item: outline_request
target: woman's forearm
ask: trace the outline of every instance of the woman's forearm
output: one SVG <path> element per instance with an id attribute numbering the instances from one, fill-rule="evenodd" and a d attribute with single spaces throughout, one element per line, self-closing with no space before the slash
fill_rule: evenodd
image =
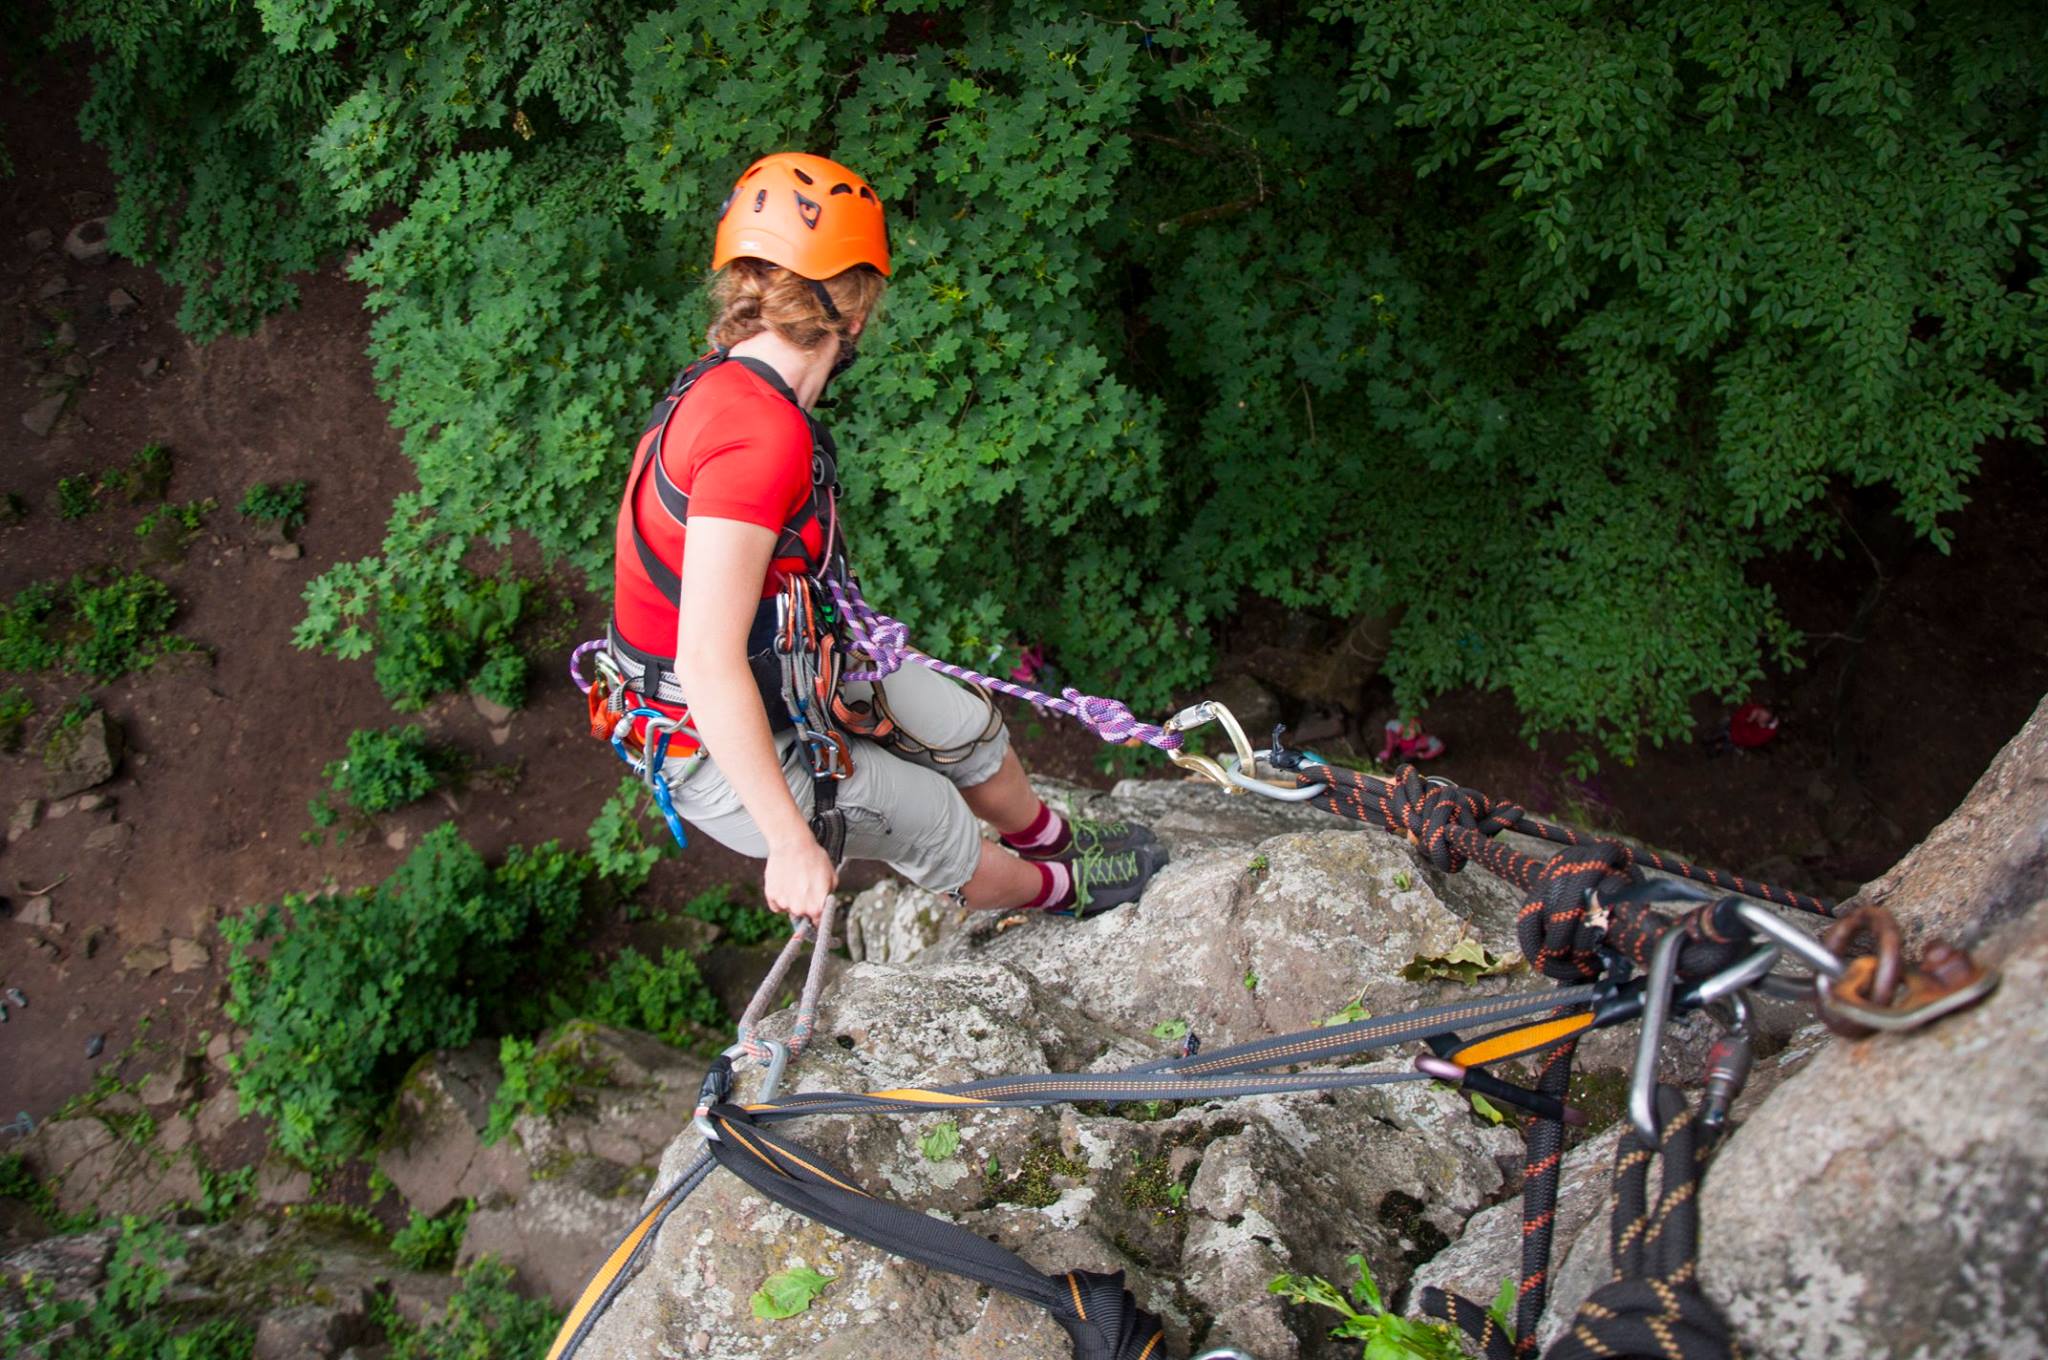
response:
<path id="1" fill-rule="evenodd" d="M 743 655 L 735 654 L 681 657 L 691 724 L 771 849 L 811 839 L 809 825 L 793 799 L 783 775 L 779 753 L 753 674 Z"/>

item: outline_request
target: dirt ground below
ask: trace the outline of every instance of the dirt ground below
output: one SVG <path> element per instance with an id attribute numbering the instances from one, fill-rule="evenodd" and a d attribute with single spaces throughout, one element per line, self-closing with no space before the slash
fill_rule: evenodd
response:
<path id="1" fill-rule="evenodd" d="M 114 206 L 105 156 L 75 133 L 84 77 L 52 66 L 40 91 L 0 90 L 0 122 L 18 171 L 0 184 L 1 492 L 21 497 L 28 514 L 0 531 L 0 595 L 103 566 L 146 567 L 179 596 L 176 631 L 207 650 L 88 692 L 123 728 L 129 751 L 100 808 L 60 799 L 0 853 L 0 892 L 16 917 L 34 896 L 49 898 L 47 927 L 0 919 L 0 983 L 26 995 L 0 1030 L 0 1116 L 45 1117 L 138 1039 L 189 1052 L 219 1027 L 225 958 L 212 926 L 224 914 L 289 893 L 379 881 L 427 830 L 450 816 L 486 855 L 513 843 L 580 836 L 620 773 L 584 736 L 581 701 L 560 679 L 559 655 L 538 656 L 526 707 L 496 726 L 466 696 L 443 698 L 423 716 L 436 738 L 470 755 L 479 776 L 339 842 L 306 845 L 307 807 L 352 730 L 397 723 L 364 662 L 342 663 L 292 647 L 304 585 L 329 566 L 376 552 L 393 496 L 414 484 L 364 355 L 369 318 L 336 262 L 300 280 L 300 304 L 247 336 L 195 347 L 173 325 L 179 299 L 153 273 L 103 254 L 79 260 L 65 246 L 75 228 Z M 1698 746 L 1664 748 L 1584 782 L 1565 775 L 1566 742 L 1528 747 L 1503 696 L 1467 692 L 1442 697 L 1424 717 L 1451 745 L 1436 770 L 1540 812 L 1606 824 L 1731 869 L 1841 893 L 1882 870 L 1955 805 L 2048 686 L 2048 608 L 2038 543 L 2048 484 L 2033 449 L 1992 449 L 1950 556 L 1915 547 L 1886 558 L 1881 581 L 1869 563 L 1784 563 L 1774 581 L 1794 621 L 1816 639 L 1805 669 L 1768 677 L 1759 695 L 1785 717 L 1782 738 L 1758 755 L 1713 755 Z M 112 505 L 75 520 L 58 515 L 58 480 L 118 468 L 151 442 L 173 453 L 169 500 L 219 502 L 182 558 L 152 560 L 133 530 L 148 506 Z M 234 509 L 253 482 L 310 482 L 310 517 L 291 549 L 267 542 Z M 1107 782 L 1086 733 L 1022 713 L 1023 749 L 1038 770 L 1091 783 Z M 670 901 L 718 882 L 758 883 L 755 867 L 698 838 L 685 858 L 661 866 L 647 893 Z M 38 756 L 0 756 L 0 807 L 10 811 L 45 791 Z M 39 708 L 30 737 L 82 691 L 72 679 L 0 676 L 27 689 Z M 602 602 L 574 594 L 575 638 L 600 630 Z M 46 437 L 24 425 L 40 403 L 69 394 Z"/>

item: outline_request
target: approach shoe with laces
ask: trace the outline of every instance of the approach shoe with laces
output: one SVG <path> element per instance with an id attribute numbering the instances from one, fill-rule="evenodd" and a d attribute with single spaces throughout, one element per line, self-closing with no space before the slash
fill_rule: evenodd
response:
<path id="1" fill-rule="evenodd" d="M 1070 838 L 1066 846 L 1056 851 L 1039 848 L 1024 848 L 1015 851 L 1022 859 L 1037 861 L 1076 858 L 1094 849 L 1113 851 L 1144 845 L 1156 845 L 1156 837 L 1146 825 L 1132 821 L 1090 819 L 1070 816 L 1065 819 Z"/>
<path id="2" fill-rule="evenodd" d="M 1155 873 L 1169 858 L 1165 847 L 1151 841 L 1110 849 L 1097 842 L 1085 851 L 1077 851 L 1067 862 L 1072 874 L 1073 901 L 1067 906 L 1048 908 L 1049 912 L 1082 920 L 1137 900 Z"/>

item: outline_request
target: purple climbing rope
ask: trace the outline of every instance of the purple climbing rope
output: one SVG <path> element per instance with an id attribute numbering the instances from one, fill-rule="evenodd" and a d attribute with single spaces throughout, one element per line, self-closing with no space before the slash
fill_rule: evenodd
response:
<path id="1" fill-rule="evenodd" d="M 843 680 L 876 681 L 896 672 L 906 659 L 958 680 L 1045 707 L 1080 722 L 1106 743 L 1121 744 L 1133 739 L 1167 752 L 1182 749 L 1183 735 L 1137 719 L 1126 705 L 1114 699 L 1087 695 L 1069 686 L 1058 697 L 931 657 L 910 646 L 906 625 L 871 608 L 854 583 L 833 573 L 825 581 L 850 635 L 849 648 L 869 662 L 873 669 L 844 671 Z"/>
<path id="2" fill-rule="evenodd" d="M 581 668 L 584 657 L 593 652 L 604 648 L 607 644 L 606 639 L 599 638 L 587 641 L 577 646 L 571 654 L 569 662 L 569 674 L 572 681 L 581 692 L 588 694 L 593 682 L 583 678 Z"/>
<path id="3" fill-rule="evenodd" d="M 1182 734 L 1139 720 L 1126 705 L 1114 699 L 1087 695 L 1069 686 L 1056 696 L 934 658 L 909 645 L 906 625 L 871 608 L 855 584 L 834 574 L 825 581 L 851 636 L 849 648 L 869 663 L 872 669 L 844 671 L 842 680 L 878 681 L 897 671 L 908 660 L 969 684 L 1020 699 L 1075 719 L 1106 743 L 1121 744 L 1135 740 L 1170 753 L 1184 746 Z M 571 655 L 568 673 L 579 689 L 587 694 L 592 684 L 581 673 L 585 656 L 606 646 L 606 639 L 593 639 L 578 646 Z"/>

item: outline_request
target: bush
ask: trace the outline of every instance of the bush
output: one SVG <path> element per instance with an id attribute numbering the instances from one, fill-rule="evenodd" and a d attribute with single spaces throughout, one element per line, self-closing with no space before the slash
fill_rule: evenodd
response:
<path id="1" fill-rule="evenodd" d="M 349 736 L 347 759 L 325 765 L 322 776 L 328 780 L 333 795 L 364 814 L 374 815 L 397 809 L 426 796 L 442 783 L 454 766 L 449 754 L 431 744 L 424 730 L 415 726 L 396 726 L 383 731 L 359 730 Z"/>
<path id="2" fill-rule="evenodd" d="M 675 1044 L 688 1045 L 697 1026 L 723 1026 L 729 1018 L 722 1004 L 706 985 L 694 961 L 680 950 L 664 949 L 658 964 L 629 946 L 615 958 L 604 975 L 586 989 L 578 1012 L 584 1017 L 603 1024 L 638 1030 Z"/>
<path id="3" fill-rule="evenodd" d="M 172 454 L 162 445 L 151 443 L 132 456 L 127 466 L 104 474 L 99 480 L 97 490 L 100 495 L 118 494 L 131 504 L 165 499 L 173 470 Z"/>
<path id="4" fill-rule="evenodd" d="M 60 517 L 67 520 L 82 518 L 98 509 L 97 482 L 92 476 L 81 475 L 60 478 L 57 485 L 57 500 Z"/>
<path id="5" fill-rule="evenodd" d="M 132 672 L 146 670 L 167 654 L 193 650 L 190 643 L 169 633 L 168 628 L 179 607 L 176 598 L 164 583 L 139 573 L 121 575 L 100 586 L 76 580 L 72 583 L 69 604 L 77 635 L 66 656 L 68 668 L 104 682 Z"/>
<path id="6" fill-rule="evenodd" d="M 442 1314 L 417 1327 L 404 1321 L 387 1303 L 382 1317 L 392 1346 L 391 1360 L 543 1360 L 562 1320 L 544 1301 L 525 1298 L 514 1290 L 512 1269 L 488 1257 L 476 1263 L 460 1277 L 460 1285 Z"/>
<path id="7" fill-rule="evenodd" d="M 548 1041 L 529 1041 L 506 1035 L 500 1042 L 501 1082 L 494 1093 L 482 1139 L 486 1145 L 502 1141 L 522 1114 L 553 1115 L 567 1108 L 575 1099 L 577 1088 L 601 1082 L 609 1075 L 587 1057 L 583 1030 L 572 1022 Z"/>
<path id="8" fill-rule="evenodd" d="M 642 804 L 652 801 L 643 784 L 636 777 L 626 776 L 601 808 L 588 831 L 592 857 L 598 871 L 611 879 L 622 894 L 637 891 L 673 842 L 665 827 L 651 840 Z"/>
<path id="9" fill-rule="evenodd" d="M 410 1211 L 407 1224 L 391 1237 L 390 1247 L 394 1255 L 409 1269 L 422 1271 L 445 1270 L 454 1265 L 474 1202 L 466 1200 L 439 1217 L 432 1219 L 416 1210 Z"/>
<path id="10" fill-rule="evenodd" d="M 46 583 L 34 583 L 19 591 L 4 609 L 0 609 L 0 671 L 26 673 L 45 670 L 57 665 L 63 652 L 49 634 L 48 625 L 57 611 L 58 597 L 55 588 Z"/>
<path id="11" fill-rule="evenodd" d="M 524 663 L 517 656 L 511 639 L 523 609 L 528 587 L 522 581 L 485 579 L 459 565 L 459 552 L 440 551 L 413 561 L 403 577 L 376 558 L 335 569 L 314 581 L 307 589 L 308 614 L 294 633 L 294 644 L 349 659 L 375 653 L 374 674 L 384 695 L 400 711 L 418 711 L 435 695 L 464 687 L 474 679 L 485 696 L 516 707 L 524 684 Z"/>
<path id="12" fill-rule="evenodd" d="M 786 938 L 791 930 L 789 918 L 737 898 L 730 885 L 721 884 L 686 901 L 681 908 L 682 914 L 719 926 L 733 944 L 748 946 Z"/>
<path id="13" fill-rule="evenodd" d="M 347 1155 L 362 1146 L 402 1074 L 418 1056 L 438 1047 L 459 1047 L 489 1029 L 529 1027 L 539 1019 L 536 982 L 560 967 L 586 904 L 591 867 L 587 858 L 547 845 L 514 849 L 494 868 L 462 842 L 451 823 L 430 832 L 384 884 L 335 897 L 293 897 L 224 920 L 221 930 L 230 947 L 228 1017 L 251 1034 L 231 1064 L 243 1111 L 272 1119 L 278 1148 L 305 1163 Z"/>
<path id="14" fill-rule="evenodd" d="M 237 509 L 244 518 L 260 523 L 275 524 L 282 533 L 289 535 L 306 522 L 308 484 L 302 481 L 283 484 L 256 483 L 248 487 Z"/>
<path id="15" fill-rule="evenodd" d="M 186 288 L 184 324 L 205 336 L 285 304 L 292 272 L 349 243 L 374 313 L 371 358 L 421 486 L 398 503 L 380 555 L 330 571 L 311 587 L 302 644 L 379 658 L 379 680 L 400 703 L 464 682 L 491 658 L 473 639 L 439 650 L 466 553 L 521 533 L 605 583 L 622 456 L 662 381 L 695 346 L 706 230 L 737 171 L 767 147 L 823 148 L 867 173 L 891 210 L 895 271 L 886 317 L 835 412 L 866 586 L 932 650 L 972 658 L 1042 638 L 1077 685 L 1155 706 L 1207 674 L 1215 623 L 1241 609 L 1398 617 L 1388 669 L 1403 709 L 1460 684 L 1511 690 L 1531 729 L 1583 732 L 1618 753 L 1689 731 L 1693 695 L 1734 696 L 1800 644 L 1760 572 L 1773 555 L 1834 552 L 1843 536 L 1829 497 L 1867 487 L 1940 548 L 1988 438 L 2038 438 L 2048 390 L 2047 35 L 2022 6 L 1895 5 L 1873 12 L 1809 2 L 1713 13 L 1671 0 L 1598 10 L 1564 0 L 1485 9 L 1402 0 L 1085 9 L 937 0 L 908 13 L 841 0 L 756 14 L 650 3 L 490 8 L 450 26 L 428 7 L 271 5 L 160 14 L 63 0 L 54 35 L 100 57 L 84 123 L 121 177 L 113 244 Z"/>
<path id="16" fill-rule="evenodd" d="M 179 604 L 165 584 L 142 573 L 129 573 L 98 583 L 86 577 L 74 577 L 61 592 L 48 582 L 24 587 L 0 613 L 0 671 L 33 672 L 57 667 L 104 681 L 147 669 L 167 655 L 195 650 L 194 644 L 168 631 Z"/>
<path id="17" fill-rule="evenodd" d="M 20 1281 L 25 1306 L 0 1320 L 0 1353 L 49 1360 L 246 1360 L 253 1353 L 253 1330 L 245 1323 L 231 1319 L 184 1320 L 169 1294 L 172 1264 L 184 1255 L 184 1244 L 161 1224 L 148 1225 L 132 1217 L 123 1220 L 99 1295 L 91 1301 L 56 1302 L 51 1284 L 31 1274 Z"/>
<path id="18" fill-rule="evenodd" d="M 10 687 L 0 693 L 0 751 L 11 753 L 19 751 L 22 747 L 28 721 L 35 714 L 35 705 L 24 690 L 18 687 Z"/>
<path id="19" fill-rule="evenodd" d="M 168 560 L 182 556 L 204 525 L 205 517 L 219 507 L 214 499 L 207 498 L 181 504 L 165 504 L 145 514 L 135 527 L 135 536 L 149 543 L 156 558 Z"/>

